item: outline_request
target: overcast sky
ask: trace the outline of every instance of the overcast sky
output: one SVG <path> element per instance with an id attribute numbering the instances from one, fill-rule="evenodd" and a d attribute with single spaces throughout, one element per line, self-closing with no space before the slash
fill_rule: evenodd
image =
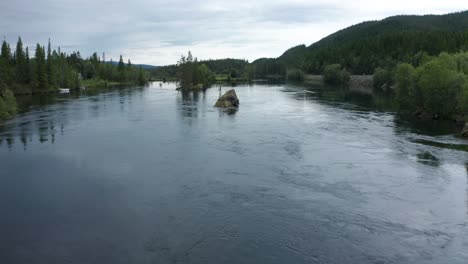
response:
<path id="1" fill-rule="evenodd" d="M 201 59 L 216 58 L 243 58 L 252 61 L 261 57 L 278 57 L 288 48 L 301 44 L 310 44 L 342 28 L 367 20 L 381 19 L 391 15 L 404 14 L 441 14 L 468 9 L 468 1 L 460 0 L 426 0 L 422 1 L 402 0 L 354 0 L 350 1 L 334 0 L 240 0 L 233 1 L 195 0 L 126 0 L 1 0 L 0 5 L 0 31 L 11 44 L 15 43 L 20 34 L 25 44 L 32 47 L 38 42 L 45 44 L 50 36 L 53 47 L 60 45 L 62 49 L 68 52 L 78 50 L 86 56 L 96 51 L 100 54 L 105 51 L 107 57 L 117 59 L 120 54 L 136 63 L 162 65 L 175 63 L 181 54 L 191 50 L 194 55 Z"/>

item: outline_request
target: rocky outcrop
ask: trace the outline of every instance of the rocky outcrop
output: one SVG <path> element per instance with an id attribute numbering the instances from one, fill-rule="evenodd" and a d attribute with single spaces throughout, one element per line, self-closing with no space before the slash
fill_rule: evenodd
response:
<path id="1" fill-rule="evenodd" d="M 225 93 L 224 95 L 219 98 L 214 106 L 217 107 L 230 108 L 239 106 L 239 100 L 234 89 L 232 89 Z"/>
<path id="2" fill-rule="evenodd" d="M 461 133 L 462 136 L 464 137 L 468 137 L 468 122 L 466 123 L 465 124 L 465 125 Z"/>

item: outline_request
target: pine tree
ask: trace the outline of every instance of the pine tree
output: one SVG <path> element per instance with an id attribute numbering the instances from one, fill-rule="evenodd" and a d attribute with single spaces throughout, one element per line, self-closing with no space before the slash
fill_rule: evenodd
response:
<path id="1" fill-rule="evenodd" d="M 51 45 L 50 38 L 48 42 L 47 57 L 47 61 L 46 65 L 47 69 L 47 74 L 48 86 L 50 87 L 54 87 L 55 85 L 55 81 L 53 69 L 53 61 L 52 56 Z"/>
<path id="2" fill-rule="evenodd" d="M 121 54 L 120 57 L 118 65 L 118 71 L 121 73 L 124 71 L 125 67 L 123 60 L 123 58 Z"/>
<path id="3" fill-rule="evenodd" d="M 9 44 L 8 44 L 5 39 L 2 43 L 1 52 L 1 57 L 4 61 L 9 63 L 11 59 L 11 50 Z"/>
<path id="4" fill-rule="evenodd" d="M 138 84 L 140 85 L 144 85 L 146 82 L 143 71 L 142 67 L 140 65 L 139 69 L 138 80 Z"/>
<path id="5" fill-rule="evenodd" d="M 32 69 L 31 68 L 32 66 L 30 62 L 29 49 L 26 45 L 25 53 L 26 65 L 26 83 L 30 84 L 33 79 L 32 76 L 33 72 L 34 73 Z"/>
<path id="6" fill-rule="evenodd" d="M 19 37 L 17 44 L 15 53 L 16 73 L 16 81 L 21 84 L 26 84 L 28 81 L 28 75 L 29 75 L 28 71 L 28 67 L 26 57 L 26 55 L 23 48 L 23 44 L 21 38 Z"/>
<path id="7" fill-rule="evenodd" d="M 120 82 L 124 82 L 126 80 L 126 76 L 125 65 L 123 61 L 122 55 L 120 55 L 119 63 L 118 64 L 119 80 Z"/>
<path id="8" fill-rule="evenodd" d="M 45 59 L 45 53 L 44 48 L 37 44 L 36 48 L 35 57 L 35 62 L 36 66 L 35 73 L 35 82 L 34 82 L 36 89 L 40 90 L 41 91 L 46 91 L 48 88 L 47 71 L 47 67 Z"/>

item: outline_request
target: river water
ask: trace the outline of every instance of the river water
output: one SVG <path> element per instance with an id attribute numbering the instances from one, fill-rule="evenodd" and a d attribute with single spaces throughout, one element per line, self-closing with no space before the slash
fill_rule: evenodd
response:
<path id="1" fill-rule="evenodd" d="M 237 113 L 227 113 L 212 107 L 220 93 L 217 87 L 202 93 L 179 93 L 173 84 L 152 83 L 149 87 L 112 89 L 95 95 L 69 95 L 24 99 L 29 109 L 0 127 L 0 263 L 10 264 L 61 263 L 340 263 L 468 263 L 468 141 L 454 136 L 451 129 L 439 124 L 414 124 L 400 119 L 379 100 L 321 87 L 306 87 L 290 85 L 249 85 L 235 87 L 241 103 Z M 224 93 L 230 87 L 221 87 Z"/>

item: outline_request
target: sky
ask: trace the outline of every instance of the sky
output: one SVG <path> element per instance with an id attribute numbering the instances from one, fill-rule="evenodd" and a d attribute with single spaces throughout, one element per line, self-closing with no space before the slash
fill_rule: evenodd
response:
<path id="1" fill-rule="evenodd" d="M 402 0 L 354 0 L 350 1 L 328 0 L 240 0 L 233 1 L 196 0 L 52 0 L 1 0 L 0 5 L 0 32 L 13 46 L 20 35 L 25 45 L 33 49 L 38 42 L 45 45 L 50 37 L 53 49 L 59 46 L 63 52 L 79 51 L 84 56 L 88 56 L 95 51 L 99 54 L 105 52 L 107 61 L 111 58 L 118 60 L 120 54 L 134 63 L 158 65 L 175 64 L 180 56 L 190 51 L 200 59 L 237 58 L 251 61 L 263 57 L 277 57 L 290 47 L 302 44 L 309 45 L 338 30 L 363 21 L 382 19 L 389 16 L 404 14 L 442 14 L 464 10 L 468 10 L 468 0 L 426 0 L 422 1 Z"/>

